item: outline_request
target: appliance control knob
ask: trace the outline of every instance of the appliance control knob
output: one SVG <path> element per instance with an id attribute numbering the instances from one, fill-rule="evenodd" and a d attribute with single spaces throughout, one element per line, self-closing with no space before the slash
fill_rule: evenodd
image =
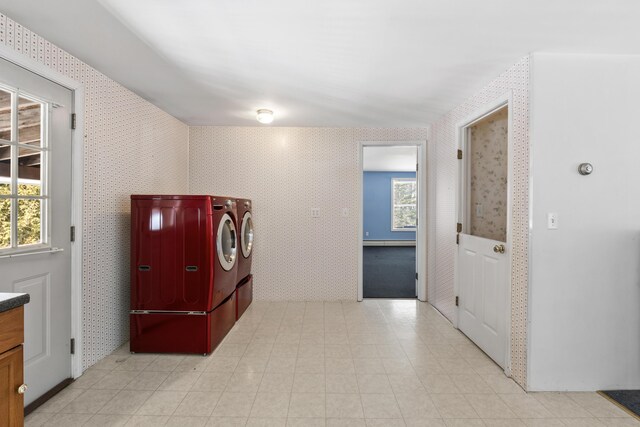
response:
<path id="1" fill-rule="evenodd" d="M 227 200 L 225 204 L 225 205 L 227 208 L 231 208 L 233 203 L 231 200 Z"/>
<path id="2" fill-rule="evenodd" d="M 246 201 L 245 200 L 244 206 L 247 208 L 251 207 L 250 206 L 250 202 Z"/>

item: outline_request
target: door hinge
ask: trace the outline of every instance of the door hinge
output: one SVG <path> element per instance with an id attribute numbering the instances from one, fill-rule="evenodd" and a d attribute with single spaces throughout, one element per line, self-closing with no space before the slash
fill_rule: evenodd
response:
<path id="1" fill-rule="evenodd" d="M 457 159 L 463 159 L 463 151 L 460 149 L 458 149 L 457 152 Z"/>
<path id="2" fill-rule="evenodd" d="M 72 113 L 71 116 L 71 129 L 75 130 L 76 128 L 76 113 Z"/>
<path id="3" fill-rule="evenodd" d="M 460 235 L 461 234 L 457 234 L 456 237 L 456 244 L 459 245 Z"/>
<path id="4" fill-rule="evenodd" d="M 418 276 L 419 278 L 417 271 L 415 274 L 415 279 L 418 280 Z"/>
<path id="5" fill-rule="evenodd" d="M 70 354 L 75 354 L 75 340 L 76 339 L 72 338 L 70 340 Z"/>
<path id="6" fill-rule="evenodd" d="M 420 164 L 416 163 L 416 171 L 420 170 L 419 169 L 419 165 Z"/>
<path id="7" fill-rule="evenodd" d="M 459 306 L 459 298 L 457 295 L 455 298 L 455 306 Z"/>
<path id="8" fill-rule="evenodd" d="M 456 226 L 456 232 L 460 233 L 461 231 L 462 233 L 462 223 L 457 223 Z"/>
<path id="9" fill-rule="evenodd" d="M 71 242 L 75 242 L 75 226 L 71 226 L 70 229 L 70 240 Z"/>

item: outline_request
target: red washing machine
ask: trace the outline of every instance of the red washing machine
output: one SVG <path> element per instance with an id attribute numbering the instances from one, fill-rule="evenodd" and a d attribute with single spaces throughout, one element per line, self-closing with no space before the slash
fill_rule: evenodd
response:
<path id="1" fill-rule="evenodd" d="M 211 196 L 133 195 L 131 201 L 131 278 L 130 351 L 135 352 L 197 353 L 208 354 L 213 350 L 235 323 L 238 245 L 235 199 Z"/>
<path id="2" fill-rule="evenodd" d="M 236 320 L 240 318 L 252 301 L 253 289 L 253 277 L 251 273 L 252 253 L 253 249 L 254 231 L 252 217 L 252 209 L 251 200 L 247 199 L 236 199 L 237 204 L 239 227 L 239 245 L 240 249 L 238 257 L 238 282 L 236 292 Z"/>

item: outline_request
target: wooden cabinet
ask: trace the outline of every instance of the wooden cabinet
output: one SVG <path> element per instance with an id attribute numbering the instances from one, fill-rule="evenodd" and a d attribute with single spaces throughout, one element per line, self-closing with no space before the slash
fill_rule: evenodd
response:
<path id="1" fill-rule="evenodd" d="M 24 394 L 25 388 L 23 384 L 23 345 L 24 337 L 23 324 L 24 312 L 23 307 L 19 307 L 0 313 L 0 426 L 22 426 L 24 417 Z"/>
<path id="2" fill-rule="evenodd" d="M 0 425 L 5 426 L 22 426 L 24 409 L 23 393 L 20 393 L 20 388 L 23 383 L 23 347 L 21 345 L 0 355 Z"/>

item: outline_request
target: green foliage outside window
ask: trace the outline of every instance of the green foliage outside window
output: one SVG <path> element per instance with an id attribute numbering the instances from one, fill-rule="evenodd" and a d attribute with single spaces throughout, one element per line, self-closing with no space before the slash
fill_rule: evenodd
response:
<path id="1" fill-rule="evenodd" d="M 41 239 L 41 200 L 27 199 L 20 199 L 18 203 L 18 241 L 19 245 L 24 245 L 40 243 Z M 0 248 L 5 248 L 10 246 L 11 232 L 10 219 L 11 199 L 0 199 Z M 20 195 L 26 195 L 35 196 L 40 195 L 40 188 L 38 185 L 24 184 L 20 184 Z M 0 184 L 0 195 L 10 195 L 10 186 L 7 184 Z"/>
<path id="2" fill-rule="evenodd" d="M 417 188 L 415 180 L 393 180 L 393 229 L 414 229 L 417 224 Z"/>

